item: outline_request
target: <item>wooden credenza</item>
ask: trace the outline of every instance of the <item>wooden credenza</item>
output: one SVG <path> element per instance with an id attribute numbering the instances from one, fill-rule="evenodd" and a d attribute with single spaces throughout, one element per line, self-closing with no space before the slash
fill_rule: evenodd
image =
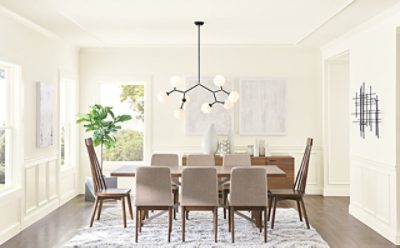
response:
<path id="1" fill-rule="evenodd" d="M 253 166 L 262 165 L 276 165 L 286 173 L 286 177 L 268 178 L 268 189 L 275 189 L 292 188 L 294 183 L 294 162 L 295 162 L 293 157 L 288 155 L 282 155 L 280 156 L 251 157 L 251 163 Z M 223 161 L 223 157 L 215 154 L 215 163 L 217 166 L 221 166 Z M 186 165 L 186 156 L 182 156 L 182 166 Z"/>

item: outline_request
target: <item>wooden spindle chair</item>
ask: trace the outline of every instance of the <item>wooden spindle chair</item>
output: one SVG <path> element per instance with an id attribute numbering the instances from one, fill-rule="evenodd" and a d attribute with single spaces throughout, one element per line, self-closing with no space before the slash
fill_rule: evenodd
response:
<path id="1" fill-rule="evenodd" d="M 271 214 L 271 209 L 273 209 L 272 214 L 271 228 L 273 229 L 274 227 L 276 208 L 277 202 L 281 200 L 292 200 L 296 201 L 299 214 L 300 221 L 302 221 L 302 212 L 303 212 L 306 223 L 307 228 L 310 229 L 310 227 L 307 215 L 303 198 L 305 194 L 305 192 L 307 181 L 307 177 L 308 173 L 311 150 L 313 143 L 313 138 L 307 138 L 307 144 L 302 161 L 301 166 L 297 174 L 295 182 L 293 189 L 273 189 L 269 190 L 268 194 L 269 200 L 269 207 L 268 220 Z"/>
<path id="2" fill-rule="evenodd" d="M 126 198 L 129 209 L 130 216 L 133 221 L 133 212 L 131 202 L 130 194 L 131 190 L 129 189 L 107 188 L 107 186 L 103 175 L 101 171 L 99 163 L 93 146 L 93 142 L 91 138 L 87 138 L 85 141 L 90 160 L 90 165 L 93 182 L 95 193 L 95 202 L 90 222 L 90 227 L 92 227 L 96 213 L 97 211 L 97 220 L 101 219 L 100 218 L 103 202 L 105 200 L 113 199 L 114 200 L 121 200 L 122 204 L 122 212 L 124 227 L 127 227 L 126 219 L 125 202 L 125 198 Z"/>

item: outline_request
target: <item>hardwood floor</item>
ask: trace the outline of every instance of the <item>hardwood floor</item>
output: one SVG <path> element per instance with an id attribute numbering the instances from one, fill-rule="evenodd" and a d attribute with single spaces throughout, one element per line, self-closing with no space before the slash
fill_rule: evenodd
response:
<path id="1" fill-rule="evenodd" d="M 332 247 L 386 247 L 384 248 L 400 247 L 394 245 L 372 230 L 348 214 L 349 197 L 335 197 L 305 196 L 305 202 L 307 211 L 311 225 L 316 228 L 321 235 L 328 243 Z M 21 248 L 26 247 L 35 248 L 60 247 L 67 241 L 76 234 L 78 228 L 88 225 L 93 203 L 85 202 L 83 196 L 78 196 L 63 206 L 28 228 L 1 246 L 1 248 Z M 288 202 L 280 202 L 279 207 L 295 207 L 294 203 Z"/>

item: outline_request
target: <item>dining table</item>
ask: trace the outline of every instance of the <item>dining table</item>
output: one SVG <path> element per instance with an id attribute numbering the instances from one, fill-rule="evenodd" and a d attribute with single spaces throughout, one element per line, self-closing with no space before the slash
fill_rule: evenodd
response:
<path id="1" fill-rule="evenodd" d="M 146 166 L 144 165 L 124 165 L 110 173 L 110 176 L 119 177 L 135 177 L 137 167 Z M 271 177 L 286 177 L 286 173 L 276 165 L 257 165 L 257 167 L 261 167 L 265 168 L 266 172 L 266 176 Z M 215 167 L 217 171 L 217 177 L 222 178 L 228 177 L 231 175 L 231 171 L 232 167 L 227 168 L 223 166 L 215 166 Z M 181 177 L 183 169 L 188 166 L 183 166 L 178 165 L 174 166 L 169 166 L 171 175 L 173 177 Z"/>
<path id="2" fill-rule="evenodd" d="M 110 176 L 119 177 L 135 177 L 137 168 L 147 165 L 124 165 L 110 173 Z M 260 167 L 264 167 L 265 169 L 267 178 L 272 177 L 280 177 L 285 178 L 287 173 L 275 165 L 254 165 Z M 220 179 L 225 178 L 229 178 L 231 174 L 232 167 L 215 166 L 217 173 L 217 177 Z M 254 223 L 258 227 L 263 224 L 260 220 L 260 213 L 257 211 L 252 211 L 252 216 L 250 217 L 240 213 L 236 213 L 246 219 Z M 167 166 L 170 168 L 170 172 L 172 177 L 181 177 L 183 169 L 188 166 L 175 165 L 177 166 Z"/>

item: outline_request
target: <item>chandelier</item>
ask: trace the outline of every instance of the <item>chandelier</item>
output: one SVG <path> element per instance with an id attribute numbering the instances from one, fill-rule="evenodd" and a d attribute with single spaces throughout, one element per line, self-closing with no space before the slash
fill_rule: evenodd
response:
<path id="1" fill-rule="evenodd" d="M 189 94 L 192 90 L 199 87 L 203 88 L 205 92 L 213 95 L 213 102 L 204 102 L 201 106 L 201 110 L 205 115 L 211 112 L 215 104 L 222 104 L 224 108 L 228 110 L 232 108 L 239 98 L 238 92 L 234 91 L 230 91 L 225 90 L 223 86 L 225 85 L 226 81 L 225 77 L 221 75 L 218 75 L 214 77 L 213 81 L 217 89 L 211 89 L 201 82 L 200 69 L 200 29 L 204 22 L 202 21 L 195 21 L 194 23 L 198 29 L 198 41 L 197 45 L 198 59 L 198 72 L 197 83 L 189 88 L 184 90 L 180 89 L 185 83 L 182 78 L 178 76 L 174 76 L 170 79 L 170 83 L 173 87 L 172 90 L 165 92 L 159 92 L 157 97 L 160 102 L 165 102 L 171 94 L 175 93 L 181 95 L 180 107 L 174 111 L 174 116 L 178 119 L 183 120 L 185 113 L 184 106 L 190 102 Z M 226 95 L 226 99 L 220 99 L 217 97 L 221 95 Z"/>

